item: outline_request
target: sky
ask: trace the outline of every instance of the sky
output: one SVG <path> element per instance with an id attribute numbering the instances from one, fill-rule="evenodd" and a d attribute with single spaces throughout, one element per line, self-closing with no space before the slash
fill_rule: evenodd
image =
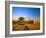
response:
<path id="1" fill-rule="evenodd" d="M 25 17 L 32 17 L 32 18 L 36 17 L 40 17 L 40 8 L 33 8 L 29 7 L 31 8 L 27 7 L 12 7 L 12 15 L 14 16 Z"/>

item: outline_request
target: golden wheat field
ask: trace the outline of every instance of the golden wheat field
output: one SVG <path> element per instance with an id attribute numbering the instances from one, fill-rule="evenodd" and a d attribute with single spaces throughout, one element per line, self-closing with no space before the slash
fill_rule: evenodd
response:
<path id="1" fill-rule="evenodd" d="M 16 31 L 25 30 L 40 30 L 40 22 L 35 21 L 34 23 L 34 21 L 30 21 L 29 23 L 29 21 L 23 22 L 22 23 L 18 21 L 12 21 L 12 28 L 13 26 L 12 31 Z"/>

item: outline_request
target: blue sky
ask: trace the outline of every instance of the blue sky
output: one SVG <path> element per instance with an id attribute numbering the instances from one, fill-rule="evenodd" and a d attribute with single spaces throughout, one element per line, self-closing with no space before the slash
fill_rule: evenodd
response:
<path id="1" fill-rule="evenodd" d="M 25 7 L 12 7 L 12 15 L 14 16 L 18 16 L 25 17 L 23 16 L 30 17 L 30 16 L 33 17 L 40 17 L 40 8 L 33 8 L 29 7 L 31 8 Z"/>

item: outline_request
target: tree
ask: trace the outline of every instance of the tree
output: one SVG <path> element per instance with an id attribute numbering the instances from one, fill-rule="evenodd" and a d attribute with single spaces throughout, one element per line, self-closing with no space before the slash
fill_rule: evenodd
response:
<path id="1" fill-rule="evenodd" d="M 25 18 L 21 17 L 17 19 L 20 19 L 18 21 L 21 23 L 25 22 L 24 21 L 24 19 Z"/>

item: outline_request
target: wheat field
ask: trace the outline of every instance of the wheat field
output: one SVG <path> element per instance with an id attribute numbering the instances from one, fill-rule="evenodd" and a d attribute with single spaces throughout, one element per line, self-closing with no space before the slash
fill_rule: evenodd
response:
<path id="1" fill-rule="evenodd" d="M 20 23 L 19 21 L 12 21 L 12 28 L 13 26 L 12 31 L 16 31 L 25 30 L 40 30 L 40 22 L 36 21 L 29 21 L 31 22 L 28 21 Z"/>

